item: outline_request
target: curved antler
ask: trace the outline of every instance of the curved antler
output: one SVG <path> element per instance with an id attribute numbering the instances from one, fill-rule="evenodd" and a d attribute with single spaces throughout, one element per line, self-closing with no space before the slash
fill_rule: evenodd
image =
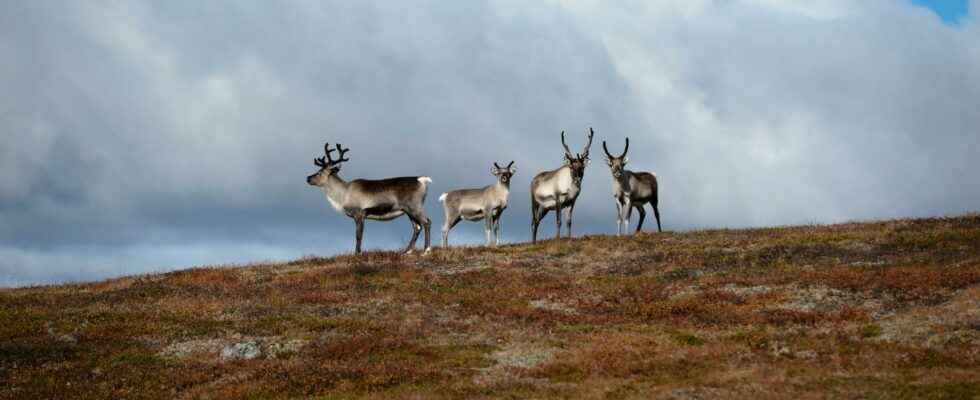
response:
<path id="1" fill-rule="evenodd" d="M 610 153 L 607 147 L 606 142 L 607 141 L 603 140 L 603 148 L 607 157 L 611 159 L 616 158 L 621 158 L 625 157 L 628 151 L 629 145 L 629 139 L 627 136 L 626 140 L 626 144 L 624 150 L 620 156 L 619 157 L 615 157 L 611 154 Z"/>
<path id="2" fill-rule="evenodd" d="M 337 143 L 336 147 L 338 151 L 339 159 L 338 157 L 337 163 L 349 161 L 349 159 L 345 157 L 345 154 L 351 149 L 347 148 L 347 149 L 342 148 L 341 144 Z"/>
<path id="3" fill-rule="evenodd" d="M 565 142 L 565 134 L 564 129 L 561 133 L 562 144 L 564 148 L 566 155 L 567 156 L 565 157 L 572 158 L 572 154 L 573 154 Z"/>
<path id="4" fill-rule="evenodd" d="M 348 161 L 350 160 L 344 156 L 350 149 L 344 149 L 341 144 L 337 143 L 335 149 L 331 149 L 328 142 L 324 144 L 325 156 L 325 160 L 321 157 L 321 162 L 325 161 L 325 166 L 332 166 L 344 162 Z M 331 152 L 336 151 L 338 152 L 338 158 L 334 160 L 331 156 Z"/>
<path id="5" fill-rule="evenodd" d="M 603 144 L 603 149 L 607 157 L 611 159 L 614 158 L 610 153 L 607 147 L 606 141 L 604 140 L 603 139 L 602 146 Z"/>
<path id="6" fill-rule="evenodd" d="M 320 158 L 315 157 L 314 160 L 314 165 L 318 166 L 319 167 L 324 168 L 328 166 L 328 163 L 325 157 L 318 157 Z M 330 151 L 329 146 L 329 142 L 326 142 L 324 146 L 325 154 L 327 156 L 328 156 Z"/>
<path id="7" fill-rule="evenodd" d="M 582 157 L 584 158 L 588 158 L 594 134 L 592 127 L 590 127 L 590 131 L 588 135 L 588 140 L 586 145 L 585 146 L 584 151 Z"/>
<path id="8" fill-rule="evenodd" d="M 513 159 L 507 166 L 507 167 L 505 168 L 510 169 L 514 163 Z"/>
<path id="9" fill-rule="evenodd" d="M 500 167 L 497 163 L 498 162 L 494 162 L 493 164 L 496 169 L 499 170 L 504 169 Z"/>

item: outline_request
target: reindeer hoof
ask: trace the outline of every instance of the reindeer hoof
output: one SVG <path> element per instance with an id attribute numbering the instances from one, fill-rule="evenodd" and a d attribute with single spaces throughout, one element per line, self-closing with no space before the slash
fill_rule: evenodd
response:
<path id="1" fill-rule="evenodd" d="M 432 253 L 432 249 L 431 247 L 427 247 L 424 251 L 422 255 L 425 256 L 427 256 L 431 254 Z"/>
<path id="2" fill-rule="evenodd" d="M 414 253 L 414 249 L 409 249 L 404 252 L 405 255 L 410 255 Z"/>

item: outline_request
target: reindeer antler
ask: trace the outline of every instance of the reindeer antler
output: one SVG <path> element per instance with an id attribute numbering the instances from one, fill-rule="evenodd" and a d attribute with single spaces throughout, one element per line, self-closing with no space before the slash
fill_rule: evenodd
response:
<path id="1" fill-rule="evenodd" d="M 345 149 L 338 142 L 336 145 L 336 149 L 331 149 L 328 142 L 324 146 L 326 161 L 326 165 L 331 166 L 339 164 L 343 162 L 349 161 L 349 159 L 344 156 L 350 149 L 349 148 Z M 333 159 L 330 154 L 334 151 L 338 151 L 338 159 Z"/>
<path id="2" fill-rule="evenodd" d="M 614 158 L 624 158 L 627 153 L 629 145 L 629 140 L 627 136 L 626 140 L 626 144 L 624 150 L 620 156 L 619 157 L 615 157 L 611 154 L 610 153 L 607 147 L 606 142 L 607 141 L 603 140 L 603 148 L 607 157 L 611 159 Z"/>
<path id="3" fill-rule="evenodd" d="M 588 135 L 588 140 L 586 145 L 585 146 L 582 158 L 588 158 L 594 134 L 592 127 L 590 127 L 590 131 Z"/>
<path id="4" fill-rule="evenodd" d="M 328 165 L 326 160 L 325 157 L 321 157 L 317 158 L 315 156 L 314 161 L 314 165 L 319 167 L 324 168 Z M 327 154 L 329 154 L 329 143 L 326 143 L 324 147 Z"/>
<path id="5" fill-rule="evenodd" d="M 337 147 L 336 145 L 339 154 L 339 158 L 337 161 L 338 163 L 343 162 L 349 161 L 349 159 L 345 157 L 345 155 L 350 149 L 348 148 L 344 149 L 338 142 Z"/>
<path id="6" fill-rule="evenodd" d="M 507 166 L 507 167 L 505 168 L 510 169 L 514 163 L 513 159 Z"/>
<path id="7" fill-rule="evenodd" d="M 573 154 L 565 142 L 565 134 L 564 129 L 561 133 L 562 144 L 564 148 L 566 155 L 567 156 L 565 157 L 572 158 L 572 154 Z"/>

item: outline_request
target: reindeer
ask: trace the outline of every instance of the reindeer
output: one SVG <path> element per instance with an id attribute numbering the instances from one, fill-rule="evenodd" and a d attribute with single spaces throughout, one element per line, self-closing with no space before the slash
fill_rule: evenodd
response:
<path id="1" fill-rule="evenodd" d="M 567 209 L 567 227 L 568 237 L 571 237 L 572 216 L 576 200 L 580 192 L 585 169 L 589 162 L 589 153 L 594 133 L 590 127 L 587 143 L 582 154 L 573 154 L 565 142 L 564 130 L 561 135 L 565 154 L 564 159 L 565 165 L 557 169 L 540 173 L 533 178 L 530 188 L 531 198 L 532 223 L 531 230 L 532 242 L 536 242 L 538 226 L 544 216 L 551 210 L 556 210 L 556 240 L 561 238 L 562 209 Z"/>
<path id="2" fill-rule="evenodd" d="M 500 218 L 507 205 L 511 177 L 517 172 L 513 166 L 514 160 L 505 167 L 500 167 L 495 161 L 490 173 L 498 178 L 496 183 L 479 189 L 465 189 L 452 191 L 442 194 L 438 200 L 443 203 L 445 214 L 445 220 L 442 230 L 442 247 L 448 247 L 448 232 L 461 220 L 474 221 L 485 220 L 486 242 L 488 246 L 496 246 L 499 240 Z"/>
<path id="3" fill-rule="evenodd" d="M 338 176 L 342 163 L 350 160 L 344 157 L 350 148 L 344 150 L 338 142 L 335 149 L 331 149 L 328 143 L 324 145 L 325 157 L 314 158 L 314 164 L 321 169 L 306 179 L 309 185 L 321 187 L 333 208 L 353 219 L 356 224 L 356 239 L 355 254 L 360 254 L 365 219 L 385 221 L 392 220 L 402 215 L 407 215 L 411 221 L 413 229 L 412 237 L 405 250 L 406 254 L 413 253 L 421 228 L 425 229 L 425 253 L 430 252 L 430 230 L 431 222 L 424 212 L 424 201 L 427 194 L 427 187 L 433 181 L 428 177 L 402 177 L 377 180 L 358 179 L 348 182 Z M 337 160 L 330 157 L 333 150 L 338 152 Z"/>
<path id="4" fill-rule="evenodd" d="M 627 231 L 632 209 L 636 208 L 639 214 L 639 220 L 635 233 L 640 232 L 645 218 L 645 212 L 643 206 L 648 203 L 652 206 L 657 222 L 658 232 L 662 232 L 658 207 L 658 182 L 655 174 L 647 172 L 635 172 L 624 169 L 629 160 L 627 156 L 629 141 L 627 136 L 623 153 L 618 157 L 612 156 L 603 140 L 603 148 L 606 155 L 606 161 L 611 171 L 613 179 L 613 196 L 616 202 L 618 235 L 622 235 Z"/>

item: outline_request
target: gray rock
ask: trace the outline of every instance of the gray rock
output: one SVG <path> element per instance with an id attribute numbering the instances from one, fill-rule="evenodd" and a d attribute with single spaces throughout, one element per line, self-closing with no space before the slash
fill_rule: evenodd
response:
<path id="1" fill-rule="evenodd" d="M 533 300 L 529 302 L 529 306 L 533 308 L 546 310 L 558 312 L 566 314 L 573 315 L 578 314 L 577 310 L 559 302 L 556 302 L 545 299 L 541 299 L 539 300 Z"/>
<path id="2" fill-rule="evenodd" d="M 269 343 L 266 348 L 267 357 L 276 358 L 282 358 L 298 352 L 303 346 L 307 344 L 307 340 L 298 339 L 294 339 L 290 341 Z"/>
<path id="3" fill-rule="evenodd" d="M 261 354 L 260 347 L 256 341 L 248 341 L 244 342 L 236 343 L 225 346 L 221 351 L 220 358 L 225 361 L 232 360 L 248 360 L 258 358 Z"/>

